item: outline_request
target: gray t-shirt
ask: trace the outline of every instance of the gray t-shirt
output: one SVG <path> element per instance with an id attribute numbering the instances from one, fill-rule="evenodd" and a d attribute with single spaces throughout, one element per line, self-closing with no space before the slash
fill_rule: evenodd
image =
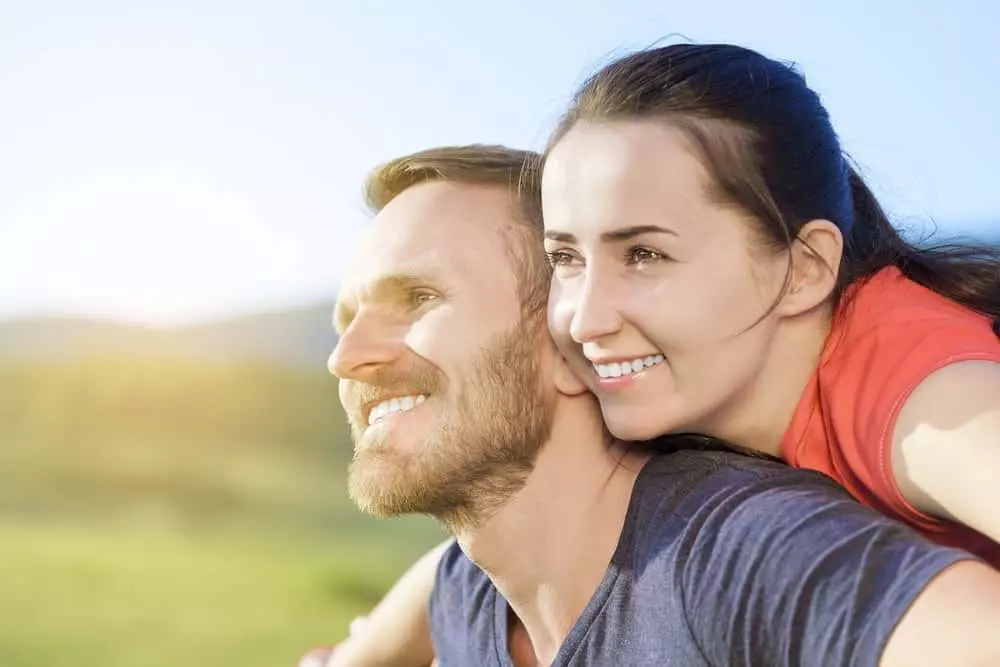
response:
<path id="1" fill-rule="evenodd" d="M 936 574 L 956 561 L 973 558 L 964 552 L 937 546 L 905 527 L 855 502 L 827 476 L 725 452 L 684 451 L 655 457 L 645 465 L 636 482 L 620 540 L 602 583 L 565 639 L 552 666 L 585 665 L 643 667 L 816 666 L 876 665 L 891 632 L 917 595 Z M 430 605 L 432 636 L 441 667 L 512 667 L 507 647 L 508 605 L 482 571 L 454 544 L 443 556 Z"/>

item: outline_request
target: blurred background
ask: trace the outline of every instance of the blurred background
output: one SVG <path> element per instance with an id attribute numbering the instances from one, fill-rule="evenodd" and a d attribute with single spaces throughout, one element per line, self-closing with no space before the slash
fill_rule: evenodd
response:
<path id="1" fill-rule="evenodd" d="M 921 237 L 965 235 L 1000 241 L 1000 134 L 994 126 L 1000 99 L 1000 52 L 992 46 L 1000 10 L 980 2 L 838 2 L 828 6 L 777 0 L 714 3 L 569 1 L 480 3 L 440 0 L 418 3 L 199 1 L 143 2 L 0 1 L 0 667 L 291 666 L 307 648 L 343 638 L 349 618 L 369 608 L 413 558 L 443 537 L 426 518 L 382 522 L 357 513 L 345 494 L 345 472 L 352 448 L 325 360 L 336 341 L 329 322 L 337 285 L 366 216 L 359 193 L 364 175 L 376 162 L 429 145 L 489 141 L 539 149 L 576 84 L 608 58 L 662 38 L 736 42 L 797 63 L 827 103 L 844 143 L 901 227 Z"/>

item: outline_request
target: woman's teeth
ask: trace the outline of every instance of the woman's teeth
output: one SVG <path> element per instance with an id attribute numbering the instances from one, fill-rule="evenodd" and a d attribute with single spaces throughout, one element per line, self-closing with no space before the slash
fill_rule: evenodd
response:
<path id="1" fill-rule="evenodd" d="M 609 363 L 605 364 L 593 364 L 596 373 L 602 378 L 614 378 L 632 374 L 648 368 L 663 362 L 665 357 L 661 354 L 658 354 L 626 361 Z"/>

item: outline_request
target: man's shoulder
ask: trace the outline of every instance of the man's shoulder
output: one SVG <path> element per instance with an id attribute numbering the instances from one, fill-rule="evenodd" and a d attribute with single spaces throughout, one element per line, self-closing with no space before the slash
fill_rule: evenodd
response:
<path id="1" fill-rule="evenodd" d="M 968 554 L 935 545 L 912 530 L 855 501 L 826 476 L 764 460 L 710 452 L 681 452 L 650 460 L 637 486 L 644 498 L 634 524 L 634 549 L 624 557 L 636 589 L 644 600 L 656 599 L 657 591 L 670 590 L 679 601 L 679 614 L 709 664 L 810 664 L 820 656 L 830 664 L 874 664 L 888 636 L 915 598 L 933 577 Z"/>
<path id="2" fill-rule="evenodd" d="M 646 565 L 656 561 L 665 566 L 698 564 L 695 569 L 707 567 L 706 563 L 750 560 L 766 557 L 781 561 L 789 570 L 796 566 L 807 570 L 813 560 L 835 554 L 837 558 L 862 562 L 871 555 L 853 551 L 870 543 L 895 547 L 874 550 L 884 559 L 909 558 L 934 551 L 935 546 L 924 537 L 855 500 L 848 492 L 826 475 L 763 459 L 722 452 L 692 451 L 651 458 L 637 480 L 629 522 L 631 555 L 635 565 Z M 835 545 L 823 543 L 831 535 L 840 536 Z"/>
<path id="3" fill-rule="evenodd" d="M 692 449 L 678 451 L 667 454 L 654 454 L 641 471 L 636 490 L 643 496 L 653 495 L 679 502 L 693 494 L 699 497 L 750 485 L 759 490 L 771 487 L 788 487 L 817 490 L 821 493 L 829 493 L 846 498 L 847 492 L 831 478 L 816 471 L 794 468 L 782 462 L 772 459 L 726 451 Z"/>
<path id="4" fill-rule="evenodd" d="M 780 518 L 788 520 L 821 504 L 856 504 L 846 491 L 827 476 L 814 471 L 793 468 L 783 463 L 763 458 L 720 451 L 685 450 L 663 455 L 655 455 L 646 463 L 637 480 L 630 511 L 633 546 L 640 552 L 659 552 L 672 543 L 694 539 L 704 532 L 734 533 L 749 530 L 768 530 Z"/>

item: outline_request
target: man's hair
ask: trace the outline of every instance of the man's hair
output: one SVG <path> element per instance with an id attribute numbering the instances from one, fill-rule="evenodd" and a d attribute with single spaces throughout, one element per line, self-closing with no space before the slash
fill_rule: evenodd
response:
<path id="1" fill-rule="evenodd" d="M 543 250 L 543 229 L 540 192 L 541 156 L 537 153 L 495 145 L 475 144 L 432 148 L 396 158 L 373 169 L 366 180 L 364 193 L 367 204 L 376 214 L 408 188 L 422 183 L 440 181 L 504 187 L 510 193 L 516 219 L 521 223 L 509 234 L 508 249 L 517 276 L 524 321 L 543 322 L 550 280 L 550 268 Z"/>

